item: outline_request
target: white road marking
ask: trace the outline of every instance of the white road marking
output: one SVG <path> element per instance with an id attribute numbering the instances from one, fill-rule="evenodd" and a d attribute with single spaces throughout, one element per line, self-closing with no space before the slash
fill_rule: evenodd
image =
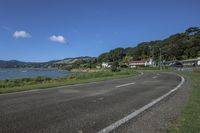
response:
<path id="1" fill-rule="evenodd" d="M 181 77 L 181 82 L 173 89 L 167 93 L 160 97 L 154 100 L 148 104 L 139 109 L 125 117 L 120 120 L 119 120 L 116 122 L 103 129 L 98 132 L 99 133 L 108 133 L 115 129 L 121 125 L 125 123 L 131 119 L 135 117 L 144 111 L 156 104 L 171 94 L 175 91 L 179 89 L 183 84 L 185 80 L 184 77 L 183 77 L 179 75 L 177 76 Z"/>
<path id="2" fill-rule="evenodd" d="M 116 86 L 116 88 L 122 87 L 134 84 L 136 83 L 134 82 L 130 83 L 129 83 Z"/>
<path id="3" fill-rule="evenodd" d="M 151 78 L 155 79 L 158 78 L 156 77 L 158 76 L 155 76 Z"/>
<path id="4" fill-rule="evenodd" d="M 158 76 L 161 74 L 157 73 Z"/>
<path id="5" fill-rule="evenodd" d="M 83 131 L 82 130 L 78 130 L 77 133 L 83 133 Z"/>
<path id="6" fill-rule="evenodd" d="M 105 97 L 102 97 L 98 98 L 98 100 L 103 100 L 104 98 Z"/>

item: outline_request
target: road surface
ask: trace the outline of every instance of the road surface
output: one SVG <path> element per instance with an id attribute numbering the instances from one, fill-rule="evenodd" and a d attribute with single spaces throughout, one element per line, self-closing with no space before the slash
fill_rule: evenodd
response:
<path id="1" fill-rule="evenodd" d="M 78 85 L 74 85 L 49 89 L 18 93 L 0 95 L 0 133 L 94 133 L 100 131 L 106 127 L 130 114 L 173 89 L 179 84 L 180 84 L 181 78 L 175 74 L 165 73 L 144 73 L 143 75 L 139 76 L 119 79 Z"/>

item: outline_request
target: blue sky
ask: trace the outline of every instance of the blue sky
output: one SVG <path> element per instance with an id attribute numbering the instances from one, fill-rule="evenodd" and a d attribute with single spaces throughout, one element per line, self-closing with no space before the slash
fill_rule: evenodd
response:
<path id="1" fill-rule="evenodd" d="M 0 0 L 0 60 L 6 60 L 15 59 L 25 61 L 45 61 L 57 59 L 62 59 L 67 57 L 88 56 L 97 56 L 102 53 L 117 47 L 134 47 L 140 42 L 163 39 L 174 33 L 182 32 L 187 28 L 193 26 L 200 26 L 200 1 L 198 0 L 118 0 Z"/>

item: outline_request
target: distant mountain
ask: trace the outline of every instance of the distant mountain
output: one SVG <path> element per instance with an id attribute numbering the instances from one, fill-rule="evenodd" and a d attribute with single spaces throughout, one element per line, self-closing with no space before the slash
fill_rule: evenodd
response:
<path id="1" fill-rule="evenodd" d="M 23 67 L 24 65 L 28 65 L 26 64 L 28 63 L 19 61 L 15 60 L 12 60 L 8 61 L 0 60 L 0 68 L 10 68 Z"/>
<path id="2" fill-rule="evenodd" d="M 62 65 L 70 65 L 74 64 L 77 61 L 81 60 L 85 60 L 94 59 L 95 57 L 84 56 L 82 57 L 71 58 L 67 58 L 60 60 L 54 60 L 46 62 L 26 62 L 15 60 L 3 61 L 5 60 L 0 60 L 0 68 L 41 68 L 56 67 Z"/>
<path id="3" fill-rule="evenodd" d="M 86 60 L 95 59 L 96 57 L 82 56 L 83 57 L 70 58 L 66 58 L 62 60 L 56 62 L 53 64 L 74 64 L 76 61 L 81 60 Z"/>

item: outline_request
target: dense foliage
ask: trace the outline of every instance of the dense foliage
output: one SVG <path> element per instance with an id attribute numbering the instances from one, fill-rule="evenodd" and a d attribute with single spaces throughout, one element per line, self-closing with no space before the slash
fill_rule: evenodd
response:
<path id="1" fill-rule="evenodd" d="M 112 62 L 117 61 L 122 62 L 126 62 L 129 60 L 141 60 L 151 58 L 158 61 L 160 52 L 159 47 L 161 50 L 162 59 L 166 61 L 175 60 L 182 60 L 191 58 L 195 58 L 199 56 L 200 56 L 200 29 L 197 27 L 191 27 L 186 30 L 186 31 L 182 33 L 178 33 L 169 37 L 163 40 L 160 40 L 148 42 L 144 42 L 139 44 L 135 47 L 123 48 L 118 48 L 114 49 L 109 52 L 101 54 L 98 58 L 98 63 L 105 62 Z"/>

